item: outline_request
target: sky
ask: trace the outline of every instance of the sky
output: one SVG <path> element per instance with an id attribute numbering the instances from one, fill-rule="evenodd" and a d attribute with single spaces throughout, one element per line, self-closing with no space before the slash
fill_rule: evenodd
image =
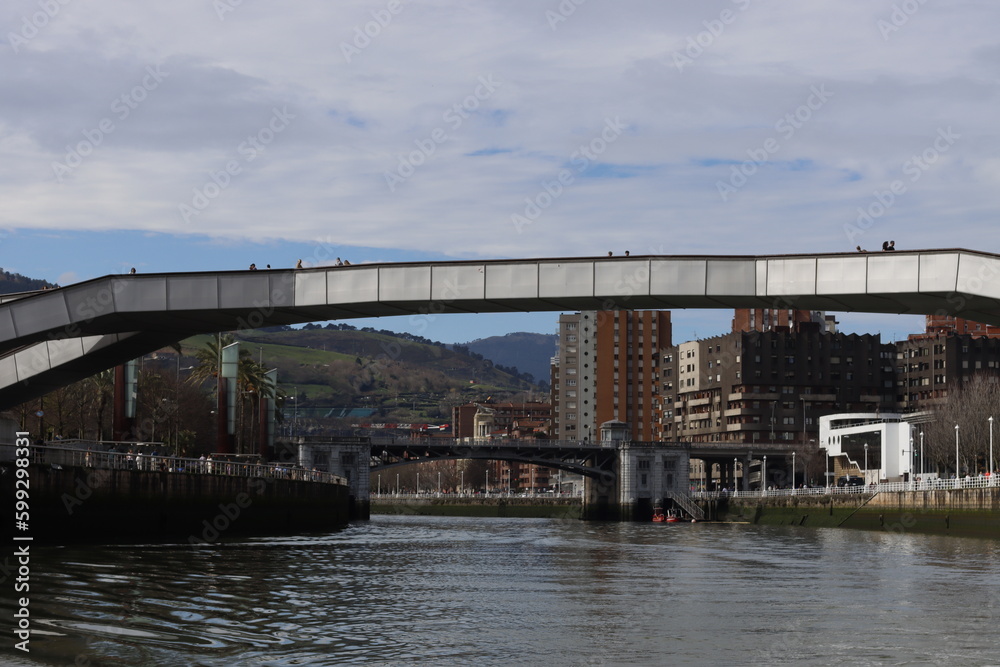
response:
<path id="1" fill-rule="evenodd" d="M 742 0 L 667 2 L 660 0 L 439 0 L 319 1 L 177 0 L 161 3 L 8 0 L 0 6 L 0 266 L 10 271 L 65 284 L 113 273 L 187 271 L 329 263 L 336 257 L 365 262 L 594 256 L 607 254 L 777 254 L 877 250 L 891 238 L 899 250 L 959 247 L 998 253 L 995 214 L 1000 196 L 1000 155 L 997 132 L 1000 4 L 986 0 L 816 0 L 806 3 Z M 355 320 L 354 325 L 407 331 L 446 343 L 518 331 L 556 332 L 556 313 Z M 842 330 L 896 337 L 923 330 L 922 317 L 837 313 Z M 732 312 L 693 310 L 673 313 L 675 342 L 727 332 Z"/>

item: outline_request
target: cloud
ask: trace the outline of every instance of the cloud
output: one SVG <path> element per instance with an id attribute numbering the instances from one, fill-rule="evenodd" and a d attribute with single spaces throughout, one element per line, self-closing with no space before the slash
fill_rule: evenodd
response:
<path id="1" fill-rule="evenodd" d="M 869 233 L 874 237 L 908 239 L 907 246 L 971 246 L 995 251 L 996 123 L 999 8 L 987 3 L 930 3 L 892 24 L 893 4 L 820 2 L 784 7 L 744 0 L 683 4 L 654 2 L 584 3 L 563 16 L 556 2 L 402 3 L 388 16 L 388 3 L 307 1 L 288 7 L 229 2 L 229 12 L 189 0 L 162 6 L 110 1 L 94 8 L 69 3 L 30 39 L 0 50 L 0 147 L 8 158 L 0 165 L 1 227 L 47 230 L 142 230 L 154 233 L 199 233 L 222 238 L 306 242 L 332 232 L 347 246 L 414 249 L 460 257 L 598 254 L 610 247 L 727 253 L 852 249 L 843 229 L 876 194 L 902 176 L 905 162 L 925 150 L 940 128 L 950 127 L 963 138 L 931 165 Z M 516 230 L 511 221 L 616 117 L 629 128 L 573 179 L 531 224 Z M 736 190 L 723 199 L 718 187 L 768 145 L 776 146 Z M 38 4 L 20 1 L 6 5 L 2 17 L 15 33 Z M 278 110 L 291 116 L 279 133 L 269 126 Z M 832 93 L 822 105 L 809 104 L 817 85 Z M 411 172 L 390 188 L 386 177 Z M 345 59 L 343 44 L 358 51 Z M 691 61 L 678 68 L 678 53 Z"/>

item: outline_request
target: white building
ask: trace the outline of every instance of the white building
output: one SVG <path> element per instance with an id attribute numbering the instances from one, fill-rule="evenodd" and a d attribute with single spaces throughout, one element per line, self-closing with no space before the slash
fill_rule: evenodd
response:
<path id="1" fill-rule="evenodd" d="M 909 480 L 912 472 L 918 469 L 914 444 L 915 431 L 902 414 L 890 413 L 842 413 L 819 417 L 820 448 L 825 449 L 833 464 L 828 473 L 835 477 L 829 481 L 834 485 L 838 478 L 845 475 L 862 475 L 867 483 L 888 482 Z M 914 418 L 911 413 L 907 418 Z"/>

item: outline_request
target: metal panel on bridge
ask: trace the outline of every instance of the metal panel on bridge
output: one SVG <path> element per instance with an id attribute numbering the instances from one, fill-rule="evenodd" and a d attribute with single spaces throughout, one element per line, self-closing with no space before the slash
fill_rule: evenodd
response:
<path id="1" fill-rule="evenodd" d="M 900 256 L 893 253 L 886 253 L 885 255 L 873 254 L 868 257 L 868 291 L 889 294 L 913 292 L 917 292 L 919 288 L 919 255 L 906 255 Z"/>
<path id="2" fill-rule="evenodd" d="M 538 269 L 539 298 L 557 298 L 594 297 L 594 266 L 592 262 L 539 262 Z"/>
<path id="3" fill-rule="evenodd" d="M 867 256 L 862 256 L 852 257 L 819 258 L 816 265 L 815 294 L 822 295 L 865 294 L 867 290 Z"/>
<path id="4" fill-rule="evenodd" d="M 766 291 L 767 296 L 808 295 L 816 294 L 816 260 L 812 258 L 796 258 L 794 259 L 779 259 L 767 260 Z"/>
<path id="5" fill-rule="evenodd" d="M 958 291 L 971 294 L 975 294 L 1000 300 L 1000 259 L 993 257 L 987 257 L 968 254 L 962 254 L 959 266 L 957 282 Z"/>
<path id="6" fill-rule="evenodd" d="M 116 311 L 121 312 L 163 311 L 167 309 L 167 278 L 163 276 L 136 276 L 126 280 L 119 281 L 115 288 L 115 303 Z"/>
<path id="7" fill-rule="evenodd" d="M 167 302 L 169 310 L 215 310 L 219 308 L 219 275 L 198 275 L 196 276 L 172 276 L 168 277 L 167 294 Z"/>
<path id="8" fill-rule="evenodd" d="M 471 300 L 482 300 L 485 295 L 486 278 L 484 265 L 460 265 L 435 265 L 431 267 L 431 291 L 430 298 L 437 303 L 442 304 Z"/>
<path id="9" fill-rule="evenodd" d="M 539 293 L 538 265 L 533 262 L 521 264 L 512 264 L 490 265 L 486 267 L 485 295 L 487 300 L 504 301 L 523 299 L 537 300 Z"/>
<path id="10" fill-rule="evenodd" d="M 756 259 L 734 259 L 730 260 L 718 259 L 708 259 L 706 266 L 706 295 L 735 296 L 754 295 L 758 294 L 756 283 Z"/>
<path id="11" fill-rule="evenodd" d="M 423 266 L 380 267 L 378 277 L 379 281 L 378 292 L 379 302 L 411 302 L 415 301 L 426 302 L 431 299 L 431 268 L 428 264 Z"/>

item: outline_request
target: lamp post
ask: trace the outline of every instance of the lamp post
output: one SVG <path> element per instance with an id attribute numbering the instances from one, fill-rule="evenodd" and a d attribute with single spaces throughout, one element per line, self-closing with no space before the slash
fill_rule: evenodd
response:
<path id="1" fill-rule="evenodd" d="M 734 456 L 733 479 L 733 491 L 735 492 L 739 490 L 737 478 L 737 470 L 738 458 Z"/>
<path id="2" fill-rule="evenodd" d="M 762 461 L 761 484 L 761 494 L 762 496 L 766 495 L 766 485 L 767 463 L 767 457 L 768 456 L 764 455 Z"/>
<path id="3" fill-rule="evenodd" d="M 825 450 L 826 456 L 826 463 L 824 473 L 825 485 L 827 492 L 829 492 L 830 478 L 829 467 L 830 469 L 829 454 L 829 450 L 827 449 Z"/>
<path id="4" fill-rule="evenodd" d="M 419 472 L 417 472 L 416 475 L 416 484 L 415 493 L 419 495 Z"/>
<path id="5" fill-rule="evenodd" d="M 397 483 L 396 494 L 399 495 L 400 491 L 400 476 L 398 472 L 396 476 L 397 478 Z"/>
<path id="6" fill-rule="evenodd" d="M 914 481 L 914 459 L 916 455 L 914 444 L 914 440 L 911 433 L 909 440 L 910 452 L 909 463 L 909 477 L 911 482 Z"/>
<path id="7" fill-rule="evenodd" d="M 795 482 L 795 460 L 796 452 L 792 451 L 792 464 L 791 487 L 794 492 L 796 487 Z"/>
<path id="8" fill-rule="evenodd" d="M 441 473 L 439 470 L 437 474 L 438 480 L 438 493 L 440 496 L 441 492 Z"/>
<path id="9" fill-rule="evenodd" d="M 487 467 L 486 472 L 485 493 L 488 494 L 489 492 L 489 471 Z"/>
<path id="10" fill-rule="evenodd" d="M 959 457 L 959 426 L 957 423 L 954 428 L 955 428 L 955 442 L 956 464 L 956 474 L 955 472 L 956 484 L 957 484 L 960 476 Z"/>
<path id="11" fill-rule="evenodd" d="M 924 451 L 923 447 L 924 443 L 924 434 L 922 430 L 919 434 L 920 440 L 920 472 L 921 478 L 924 474 Z"/>
<path id="12" fill-rule="evenodd" d="M 865 484 L 867 485 L 869 481 L 868 464 L 868 451 L 869 447 L 868 443 L 864 443 L 865 467 Z"/>
<path id="13" fill-rule="evenodd" d="M 990 416 L 988 420 L 989 424 L 989 442 L 990 454 L 989 461 L 990 459 L 989 470 L 991 486 L 993 482 L 994 470 L 993 445 L 993 427 L 994 417 Z"/>
<path id="14" fill-rule="evenodd" d="M 460 472 L 460 495 L 464 495 L 464 470 L 463 470 L 461 471 Z"/>
<path id="15" fill-rule="evenodd" d="M 378 488 L 377 496 L 381 496 L 381 476 L 382 475 L 378 474 L 378 484 L 377 488 Z"/>

